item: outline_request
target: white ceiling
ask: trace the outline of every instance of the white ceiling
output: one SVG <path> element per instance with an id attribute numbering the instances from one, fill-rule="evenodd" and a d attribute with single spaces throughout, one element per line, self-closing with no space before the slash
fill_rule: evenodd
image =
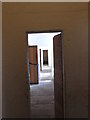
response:
<path id="1" fill-rule="evenodd" d="M 40 33 L 32 34 L 28 34 L 28 45 L 38 45 L 40 47 L 44 47 L 48 46 L 49 47 L 53 45 L 53 37 L 56 35 L 61 33 L 62 32 L 57 32 L 55 33 Z"/>

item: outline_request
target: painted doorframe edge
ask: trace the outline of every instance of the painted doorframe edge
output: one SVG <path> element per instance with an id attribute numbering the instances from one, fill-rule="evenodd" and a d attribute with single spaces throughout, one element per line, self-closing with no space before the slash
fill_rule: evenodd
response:
<path id="1" fill-rule="evenodd" d="M 28 78 L 29 81 L 28 81 L 30 85 L 30 76 L 29 72 L 30 74 L 29 67 L 29 54 L 28 41 L 28 33 L 26 33 L 26 41 L 27 53 L 27 65 L 25 66 L 27 66 Z"/>
<path id="2" fill-rule="evenodd" d="M 63 104 L 64 112 L 63 110 L 64 114 L 64 120 L 66 117 L 66 109 L 65 111 L 66 107 L 66 96 L 65 98 L 66 94 L 66 83 L 65 74 L 65 70 L 64 57 L 64 46 L 63 33 L 64 33 L 63 30 L 59 29 L 54 29 L 52 30 L 41 30 L 33 31 L 35 30 L 31 31 L 26 31 L 26 35 L 27 45 L 28 47 L 28 34 L 41 33 L 48 33 L 61 32 L 62 36 L 61 34 L 62 40 L 62 61 L 63 75 Z M 28 49 L 28 48 L 27 47 L 27 49 Z"/>
<path id="3" fill-rule="evenodd" d="M 65 112 L 66 106 L 66 83 L 65 74 L 65 70 L 64 57 L 64 43 L 63 36 L 64 32 L 62 30 L 62 37 L 61 35 L 62 39 L 62 62 L 63 74 L 63 100 L 64 112 L 64 120 L 66 117 L 66 110 Z"/>
<path id="4" fill-rule="evenodd" d="M 0 32 L 0 119 L 2 119 L 2 2 L 0 0 L 0 17 L 1 15 L 0 22 L 0 27 L 1 25 Z"/>

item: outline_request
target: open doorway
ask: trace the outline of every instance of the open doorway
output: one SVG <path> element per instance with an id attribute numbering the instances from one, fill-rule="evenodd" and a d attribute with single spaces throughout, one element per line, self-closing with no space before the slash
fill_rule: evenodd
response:
<path id="1" fill-rule="evenodd" d="M 30 102 L 31 108 L 31 118 L 54 118 L 58 117 L 59 118 L 63 118 L 64 113 L 63 98 L 63 73 L 62 54 L 62 32 L 57 31 L 55 32 L 28 32 L 28 52 L 29 54 L 28 58 L 29 72 L 28 70 L 29 75 L 30 85 L 30 98 L 31 104 Z"/>
<path id="2" fill-rule="evenodd" d="M 48 50 L 43 50 L 43 65 L 49 66 L 48 65 Z"/>

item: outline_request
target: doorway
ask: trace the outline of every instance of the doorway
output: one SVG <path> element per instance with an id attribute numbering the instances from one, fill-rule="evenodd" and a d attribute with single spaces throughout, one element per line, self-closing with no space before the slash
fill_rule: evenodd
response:
<path id="1" fill-rule="evenodd" d="M 43 50 L 43 65 L 46 65 L 47 67 L 48 63 L 48 50 Z"/>
<path id="2" fill-rule="evenodd" d="M 31 75 L 33 74 L 34 79 L 36 80 L 35 76 L 36 72 L 38 70 L 37 75 L 38 77 L 38 82 L 33 82 L 33 85 L 30 85 L 31 93 L 30 91 L 31 96 L 33 96 L 34 99 L 33 100 L 34 102 L 39 100 L 37 98 L 39 97 L 40 99 L 41 95 L 40 97 L 39 95 L 36 99 L 33 95 L 38 94 L 37 90 L 38 92 L 37 86 L 41 85 L 40 84 L 40 78 L 41 74 L 45 75 L 45 72 L 48 71 L 46 75 L 47 77 L 49 72 L 53 73 L 50 75 L 52 76 L 51 80 L 53 80 L 53 90 L 51 92 L 53 91 L 53 112 L 51 112 L 51 108 L 49 111 L 47 109 L 48 113 L 45 115 L 44 113 L 46 112 L 42 109 L 37 109 L 38 111 L 38 112 L 34 110 L 36 109 L 34 108 L 35 104 L 33 103 L 32 108 L 33 110 L 32 117 L 37 118 L 37 117 L 46 118 L 64 118 L 64 110 L 63 93 L 63 68 L 62 51 L 62 33 L 61 31 L 57 31 L 51 32 L 43 31 L 45 32 L 29 32 L 27 33 L 28 37 L 28 48 L 31 47 L 31 48 L 37 46 L 36 48 L 38 48 L 37 50 L 37 55 L 33 55 L 35 54 L 35 52 L 31 52 L 31 50 L 27 51 L 32 54 L 30 55 L 29 56 L 29 65 L 30 63 L 29 68 L 29 76 L 33 76 Z M 29 45 L 29 36 L 34 35 L 35 37 L 35 34 L 47 34 L 47 37 L 49 34 L 53 34 L 52 40 L 53 46 L 52 53 L 53 51 L 53 56 L 51 58 L 51 65 L 50 67 L 49 65 L 49 50 L 45 48 L 43 49 L 38 47 L 38 45 L 32 44 L 31 46 L 31 42 Z M 50 81 L 50 79 L 48 80 L 45 78 L 47 82 L 46 81 L 48 88 L 49 88 L 48 90 L 51 90 L 50 85 L 52 86 L 50 83 L 49 86 L 48 85 L 48 84 Z M 38 62 L 35 63 L 35 56 L 37 56 L 38 54 Z M 43 100 L 44 98 L 45 100 L 45 96 L 44 95 L 42 101 L 40 101 L 39 102 L 42 102 L 44 105 Z M 33 90 L 33 88 L 36 89 L 36 94 Z M 39 93 L 43 91 L 43 89 L 40 89 Z M 38 101 L 37 104 L 36 107 L 41 107 L 43 106 L 38 106 Z M 48 93 L 47 89 L 46 90 L 44 94 Z M 31 82 L 33 78 L 30 78 L 30 84 Z M 31 63 L 32 57 L 33 56 L 34 56 L 33 60 Z M 50 112 L 54 114 L 53 115 L 51 114 L 50 116 L 49 112 Z M 49 101 L 48 104 L 51 101 L 49 97 Z M 33 67 L 30 68 L 30 65 L 31 66 Z M 37 68 L 34 66 L 38 66 Z M 43 112 L 40 113 L 40 111 L 41 111 Z M 38 37 L 35 38 L 38 39 Z M 34 84 L 37 83 L 37 85 Z M 35 113 L 35 111 L 36 112 L 36 116 Z M 43 36 L 42 39 L 44 38 Z M 43 58 L 43 62 L 42 60 Z M 53 58 L 53 62 L 52 60 Z M 49 70 L 49 66 L 50 68 Z M 38 69 L 36 70 L 34 69 Z M 32 73 L 30 72 L 32 71 Z M 44 85 L 45 87 L 45 84 Z M 47 99 L 46 100 L 47 102 Z"/>

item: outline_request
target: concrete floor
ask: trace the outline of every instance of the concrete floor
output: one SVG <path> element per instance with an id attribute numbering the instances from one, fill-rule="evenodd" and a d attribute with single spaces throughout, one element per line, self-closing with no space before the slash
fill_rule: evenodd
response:
<path id="1" fill-rule="evenodd" d="M 54 118 L 54 85 L 53 81 L 51 77 L 51 70 L 47 68 L 45 68 L 40 74 L 40 80 L 38 85 L 30 85 L 30 87 L 31 93 L 30 91 L 31 99 L 31 118 Z"/>

